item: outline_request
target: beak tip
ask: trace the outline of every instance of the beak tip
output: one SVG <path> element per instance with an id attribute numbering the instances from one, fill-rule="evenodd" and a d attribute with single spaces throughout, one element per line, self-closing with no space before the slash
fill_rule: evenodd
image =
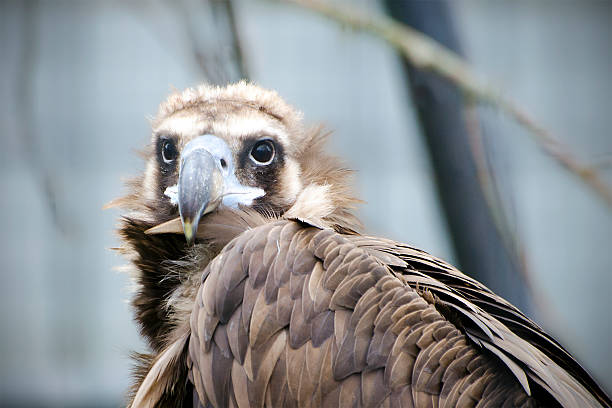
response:
<path id="1" fill-rule="evenodd" d="M 183 224 L 184 234 L 188 245 L 192 245 L 194 242 L 196 233 L 197 225 L 194 226 L 190 221 L 184 221 Z"/>

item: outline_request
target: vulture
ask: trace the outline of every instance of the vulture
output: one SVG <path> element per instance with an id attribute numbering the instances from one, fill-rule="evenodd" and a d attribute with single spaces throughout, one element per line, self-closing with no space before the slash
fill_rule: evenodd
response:
<path id="1" fill-rule="evenodd" d="M 509 302 L 447 263 L 423 251 L 398 242 L 359 233 L 361 225 L 353 210 L 360 201 L 351 192 L 351 172 L 325 150 L 326 132 L 320 127 L 305 127 L 300 113 L 273 92 L 244 81 L 223 87 L 204 85 L 169 95 L 152 121 L 152 142 L 142 151 L 146 163 L 143 175 L 128 182 L 128 194 L 112 203 L 124 209 L 118 230 L 135 288 L 132 303 L 136 321 L 150 351 L 135 355 L 134 383 L 127 403 L 131 407 L 515 407 L 560 406 L 568 408 L 612 406 L 610 398 L 563 347 Z"/>

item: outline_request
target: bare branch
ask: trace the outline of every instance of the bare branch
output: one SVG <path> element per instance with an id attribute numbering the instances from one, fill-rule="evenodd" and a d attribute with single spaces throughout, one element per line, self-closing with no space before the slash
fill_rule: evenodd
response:
<path id="1" fill-rule="evenodd" d="M 15 83 L 15 95 L 14 102 L 15 115 L 20 135 L 19 140 L 23 159 L 38 185 L 41 194 L 45 199 L 44 201 L 48 208 L 51 220 L 62 234 L 67 234 L 74 231 L 74 221 L 68 217 L 60 199 L 61 180 L 47 160 L 34 131 L 35 115 L 33 110 L 34 102 L 34 92 L 33 85 L 34 71 L 38 49 L 37 34 L 36 30 L 38 26 L 35 21 L 40 6 L 39 1 L 25 1 L 23 5 L 23 17 L 21 38 L 23 42 L 21 49 L 21 55 L 18 61 L 19 67 Z"/>
<path id="2" fill-rule="evenodd" d="M 501 193 L 497 179 L 489 161 L 485 149 L 482 131 L 475 105 L 473 103 L 469 103 L 465 111 L 466 126 L 468 133 L 468 140 L 476 168 L 478 179 L 493 220 L 496 227 L 508 252 L 514 255 L 514 259 L 518 264 L 516 265 L 531 293 L 533 293 L 533 283 L 529 271 L 527 261 L 527 254 L 519 236 L 511 226 L 516 224 L 510 222 L 505 203 L 501 196 Z"/>
<path id="3" fill-rule="evenodd" d="M 577 176 L 597 193 L 608 205 L 612 207 L 612 190 L 602 179 L 596 169 L 583 163 L 571 153 L 567 147 L 531 118 L 513 102 L 504 96 L 499 90 L 476 76 L 470 67 L 462 58 L 425 35 L 386 16 L 372 16 L 348 6 L 337 6 L 321 0 L 276 0 L 289 4 L 297 5 L 327 17 L 351 28 L 369 32 L 381 38 L 395 48 L 414 66 L 420 69 L 432 71 L 455 84 L 468 98 L 497 107 L 510 116 L 518 123 L 525 128 L 542 149 L 546 153 L 555 159 L 564 167 Z"/>
<path id="4" fill-rule="evenodd" d="M 243 79 L 249 78 L 249 72 L 246 59 L 245 58 L 242 43 L 242 36 L 237 23 L 235 9 L 232 0 L 221 1 L 225 7 L 228 19 L 228 23 L 231 35 L 230 42 L 235 55 L 235 62 L 237 66 L 240 77 Z"/>

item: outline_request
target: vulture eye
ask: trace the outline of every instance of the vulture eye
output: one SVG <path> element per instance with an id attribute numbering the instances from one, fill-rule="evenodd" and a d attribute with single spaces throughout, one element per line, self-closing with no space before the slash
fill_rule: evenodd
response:
<path id="1" fill-rule="evenodd" d="M 174 143 L 172 140 L 164 140 L 162 146 L 161 152 L 163 161 L 168 164 L 175 160 L 178 156 L 178 152 Z"/>
<path id="2" fill-rule="evenodd" d="M 273 143 L 269 140 L 261 140 L 256 143 L 253 147 L 250 154 L 251 159 L 258 165 L 266 165 L 270 163 L 274 157 L 275 152 Z"/>

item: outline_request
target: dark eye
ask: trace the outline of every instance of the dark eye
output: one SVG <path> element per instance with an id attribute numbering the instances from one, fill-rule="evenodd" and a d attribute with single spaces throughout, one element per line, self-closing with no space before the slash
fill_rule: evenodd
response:
<path id="1" fill-rule="evenodd" d="M 178 152 L 174 143 L 172 140 L 164 140 L 162 143 L 161 153 L 163 161 L 168 164 L 175 160 L 178 156 Z"/>
<path id="2" fill-rule="evenodd" d="M 265 165 L 270 163 L 274 157 L 274 147 L 273 143 L 269 140 L 263 140 L 257 142 L 253 147 L 250 154 L 252 160 L 257 164 L 261 165 Z"/>

